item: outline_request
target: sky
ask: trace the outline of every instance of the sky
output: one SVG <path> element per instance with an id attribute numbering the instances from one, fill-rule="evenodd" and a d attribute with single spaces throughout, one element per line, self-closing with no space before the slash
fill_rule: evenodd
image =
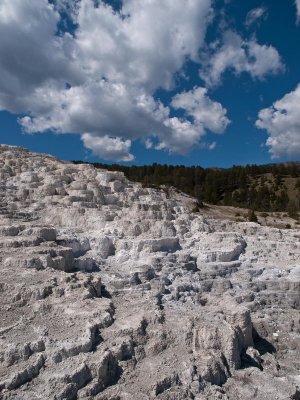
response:
<path id="1" fill-rule="evenodd" d="M 153 163 L 229 167 L 233 165 L 258 164 L 300 160 L 300 0 L 41 0 L 0 0 L 0 142 L 54 155 L 64 160 L 78 160 L 141 165 Z"/>

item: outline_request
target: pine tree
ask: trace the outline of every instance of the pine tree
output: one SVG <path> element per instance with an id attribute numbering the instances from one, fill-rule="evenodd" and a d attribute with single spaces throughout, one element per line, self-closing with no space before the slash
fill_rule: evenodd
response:
<path id="1" fill-rule="evenodd" d="M 250 209 L 248 213 L 248 218 L 249 222 L 256 222 L 254 223 L 258 222 L 257 216 L 256 215 L 253 209 Z"/>

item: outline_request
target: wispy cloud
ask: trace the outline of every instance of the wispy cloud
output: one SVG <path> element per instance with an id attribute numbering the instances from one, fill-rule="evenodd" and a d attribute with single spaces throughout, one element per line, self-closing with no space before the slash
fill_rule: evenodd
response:
<path id="1" fill-rule="evenodd" d="M 297 15 L 297 23 L 299 23 L 300 17 L 300 0 L 295 0 Z"/>
<path id="2" fill-rule="evenodd" d="M 245 24 L 249 29 L 249 27 L 267 17 L 267 8 L 265 7 L 258 7 L 249 11 L 246 18 Z M 300 1 L 300 0 L 296 0 L 299 1 Z"/>

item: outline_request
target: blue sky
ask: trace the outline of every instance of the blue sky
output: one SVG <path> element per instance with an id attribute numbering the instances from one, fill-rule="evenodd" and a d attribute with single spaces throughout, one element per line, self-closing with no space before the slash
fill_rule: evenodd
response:
<path id="1" fill-rule="evenodd" d="M 234 164 L 259 164 L 300 159 L 300 25 L 297 20 L 300 13 L 300 1 L 288 0 L 265 1 L 253 0 L 148 0 L 100 1 L 96 4 L 91 0 L 55 0 L 2 0 L 0 7 L 0 143 L 24 146 L 35 151 L 50 153 L 64 159 L 83 159 L 88 161 L 115 162 L 134 164 L 160 163 L 228 167 Z"/>

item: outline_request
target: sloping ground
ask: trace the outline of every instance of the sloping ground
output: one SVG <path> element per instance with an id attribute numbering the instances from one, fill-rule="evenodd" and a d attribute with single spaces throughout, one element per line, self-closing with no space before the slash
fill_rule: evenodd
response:
<path id="1" fill-rule="evenodd" d="M 170 399 L 298 399 L 300 395 L 300 321 L 300 232 L 264 227 L 251 223 L 239 223 L 191 213 L 192 199 L 176 194 L 167 197 L 166 193 L 142 187 L 125 179 L 122 173 L 97 170 L 90 166 L 64 163 L 54 158 L 3 145 L 0 149 L 0 322 L 0 398 L 4 400 L 85 399 L 111 400 Z"/>
<path id="2" fill-rule="evenodd" d="M 245 209 L 253 209 L 258 212 L 288 214 L 292 221 L 299 221 L 300 203 L 300 162 L 291 162 L 256 166 L 258 165 L 236 166 L 227 169 L 215 168 L 190 167 L 181 165 L 166 165 L 156 164 L 140 166 L 127 166 L 115 164 L 111 165 L 94 163 L 95 167 L 108 170 L 124 172 L 126 177 L 132 181 L 139 182 L 146 186 L 160 187 L 168 191 L 171 186 L 180 191 L 197 198 L 200 204 L 204 202 L 212 205 L 238 207 Z M 73 163 L 83 163 L 78 160 Z"/>
<path id="3" fill-rule="evenodd" d="M 205 204 L 201 211 L 202 215 L 208 218 L 216 218 L 221 220 L 225 219 L 237 222 L 249 222 L 249 210 L 241 208 L 229 206 L 223 206 L 217 205 Z M 291 228 L 296 229 L 300 229 L 300 222 L 288 216 L 288 214 L 283 212 L 271 212 L 267 213 L 263 212 L 255 212 L 256 217 L 259 224 L 263 226 L 273 227 L 281 229 L 289 229 Z"/>

